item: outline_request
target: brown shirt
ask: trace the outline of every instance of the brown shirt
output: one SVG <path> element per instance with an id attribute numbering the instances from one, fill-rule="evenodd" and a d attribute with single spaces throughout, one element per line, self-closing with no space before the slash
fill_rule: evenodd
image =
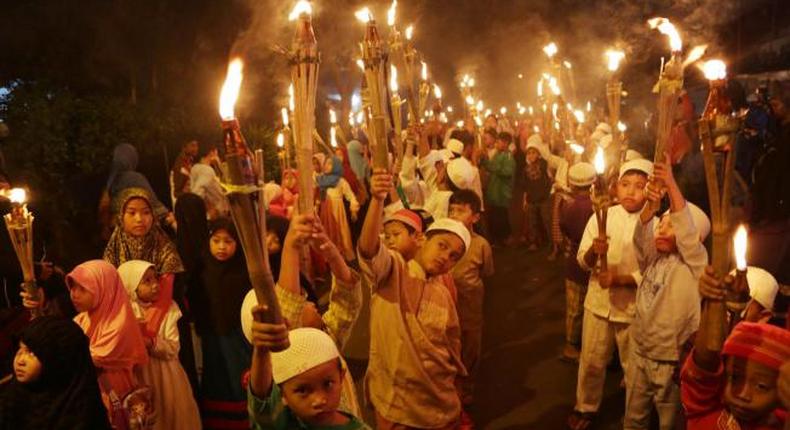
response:
<path id="1" fill-rule="evenodd" d="M 483 278 L 489 277 L 494 274 L 494 266 L 492 250 L 486 239 L 471 231 L 471 241 L 469 250 L 453 269 L 452 273 L 458 295 L 457 308 L 462 330 L 481 328 L 483 323 L 482 311 L 484 295 L 484 287 Z"/>

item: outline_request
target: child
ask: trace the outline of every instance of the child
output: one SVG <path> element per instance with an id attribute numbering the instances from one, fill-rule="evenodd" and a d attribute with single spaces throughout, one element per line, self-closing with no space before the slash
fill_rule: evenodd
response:
<path id="1" fill-rule="evenodd" d="M 535 135 L 528 140 L 526 152 L 526 166 L 524 170 L 525 206 L 530 241 L 529 250 L 534 251 L 538 249 L 544 240 L 549 241 L 551 229 L 551 203 L 550 196 L 552 184 L 552 180 L 548 173 L 548 163 L 540 154 L 542 144 L 539 136 Z"/>
<path id="2" fill-rule="evenodd" d="M 570 254 L 576 256 L 587 223 L 593 213 L 590 188 L 596 176 L 595 167 L 589 163 L 576 163 L 568 171 L 569 184 L 571 188 L 571 200 L 562 204 L 560 208 L 559 218 L 561 232 L 568 240 L 570 244 Z M 565 360 L 574 361 L 579 360 L 582 332 L 582 313 L 589 280 L 589 273 L 581 268 L 576 258 L 567 258 L 565 270 L 565 294 L 566 298 L 565 337 L 565 344 L 561 358 Z"/>
<path id="3" fill-rule="evenodd" d="M 775 298 L 779 290 L 779 285 L 775 278 L 767 271 L 758 267 L 748 266 L 746 276 L 750 298 L 741 316 L 741 321 L 768 323 L 773 316 Z M 710 269 L 705 271 L 700 278 L 699 287 L 700 296 L 704 299 L 715 300 L 723 300 L 726 294 L 723 281 L 715 277 L 714 271 Z M 733 269 L 727 280 L 731 282 L 736 273 Z"/>
<path id="4" fill-rule="evenodd" d="M 314 328 L 299 328 L 289 332 L 285 324 L 276 325 L 252 322 L 252 336 L 254 348 L 248 395 L 248 407 L 252 428 L 258 430 L 286 430 L 295 428 L 353 430 L 371 428 L 356 417 L 338 410 L 341 398 L 341 384 L 345 371 L 341 364 L 339 352 L 332 338 L 322 331 Z M 253 313 L 266 311 L 265 306 L 255 306 Z M 269 350 L 282 350 L 275 354 Z"/>
<path id="5" fill-rule="evenodd" d="M 501 245 L 510 233 L 509 218 L 508 210 L 512 196 L 513 176 L 515 169 L 515 161 L 508 147 L 512 142 L 512 134 L 505 132 L 501 132 L 496 139 L 494 155 L 483 161 L 482 166 L 488 175 L 488 181 L 485 192 L 488 221 L 491 231 L 491 238 L 495 245 Z"/>
<path id="6" fill-rule="evenodd" d="M 111 430 L 106 411 L 102 403 L 96 372 L 91 359 L 88 339 L 79 327 L 71 320 L 49 316 L 42 316 L 32 320 L 22 333 L 14 361 L 14 380 L 3 388 L 0 398 L 0 430 L 52 429 L 73 430 L 84 429 Z"/>
<path id="7" fill-rule="evenodd" d="M 371 337 L 370 360 L 366 377 L 369 398 L 377 413 L 377 428 L 382 429 L 409 427 L 446 429 L 454 428 L 460 415 L 460 402 L 455 386 L 456 377 L 465 373 L 460 356 L 460 328 L 455 307 L 448 289 L 441 280 L 441 276 L 448 273 L 463 256 L 471 243 L 468 230 L 460 222 L 449 219 L 439 219 L 427 230 L 425 242 L 413 260 L 407 262 L 401 255 L 382 246 L 379 236 L 382 223 L 383 201 L 393 185 L 391 176 L 383 169 L 375 169 L 371 182 L 372 198 L 358 246 L 360 266 L 372 285 L 371 310 Z"/>
<path id="8" fill-rule="evenodd" d="M 384 221 L 384 241 L 387 248 L 399 252 L 406 262 L 414 258 L 420 246 L 423 239 L 423 235 L 422 220 L 419 215 L 412 211 L 407 209 L 402 209 L 386 217 Z"/>
<path id="9" fill-rule="evenodd" d="M 653 169 L 652 162 L 645 160 L 634 160 L 623 164 L 620 168 L 616 189 L 619 205 L 608 208 L 606 238 L 600 238 L 596 219 L 592 216 L 586 226 L 576 257 L 582 270 L 592 271 L 601 255 L 607 255 L 608 266 L 600 269 L 590 277 L 587 294 L 585 299 L 582 329 L 582 344 L 578 374 L 575 407 L 568 423 L 571 429 L 583 429 L 589 427 L 601 403 L 607 366 L 617 345 L 622 368 L 626 370 L 629 353 L 629 327 L 635 311 L 635 288 L 642 281 L 633 245 L 632 234 L 645 201 L 645 187 Z"/>
<path id="10" fill-rule="evenodd" d="M 142 328 L 145 343 L 150 357 L 147 365 L 141 368 L 140 376 L 142 381 L 152 388 L 154 409 L 158 415 L 153 429 L 195 429 L 201 427 L 199 412 L 186 374 L 178 360 L 179 338 L 177 323 L 181 315 L 180 309 L 165 292 L 159 290 L 159 285 L 154 266 L 150 263 L 140 260 L 132 260 L 120 265 L 118 271 L 131 302 L 133 311 Z"/>
<path id="11" fill-rule="evenodd" d="M 288 219 L 291 219 L 295 209 L 298 198 L 298 172 L 293 169 L 285 169 L 281 178 L 281 193 L 271 200 L 269 204 L 269 212 L 274 215 Z"/>
<path id="12" fill-rule="evenodd" d="M 108 410 L 113 427 L 117 429 L 128 429 L 128 424 L 121 403 L 126 395 L 133 391 L 138 385 L 135 369 L 147 363 L 148 358 L 142 335 L 131 308 L 129 300 L 117 271 L 111 264 L 101 260 L 92 260 L 79 265 L 67 275 L 66 280 L 74 306 L 79 313 L 74 319 L 89 338 L 91 358 L 96 368 L 103 401 Z"/>
<path id="13" fill-rule="evenodd" d="M 457 309 L 461 330 L 462 361 L 469 374 L 461 380 L 460 387 L 462 404 L 466 409 L 473 403 L 474 381 L 478 369 L 482 337 L 484 288 L 483 279 L 491 276 L 495 273 L 492 251 L 490 246 L 486 239 L 474 232 L 474 225 L 480 220 L 481 206 L 481 200 L 473 190 L 461 190 L 454 193 L 450 200 L 450 218 L 462 222 L 470 233 L 471 240 L 469 249 L 452 271 L 455 286 L 458 294 Z"/>
<path id="14" fill-rule="evenodd" d="M 686 341 L 698 329 L 700 308 L 698 291 L 694 287 L 707 263 L 707 253 L 702 243 L 710 230 L 710 222 L 703 211 L 685 200 L 673 177 L 671 166 L 667 163 L 655 164 L 654 177 L 647 189 L 647 199 L 634 232 L 633 241 L 643 278 L 637 289 L 636 312 L 631 329 L 632 347 L 628 361 L 624 429 L 648 429 L 651 411 L 655 405 L 661 429 L 674 429 L 679 405 L 679 389 L 674 378 Z M 662 194 L 658 189 L 658 184 L 663 184 L 669 197 L 670 210 L 662 216 L 656 228 L 654 215 L 660 206 Z"/>
<path id="15" fill-rule="evenodd" d="M 320 212 L 322 223 L 325 227 L 330 238 L 338 247 L 347 261 L 354 260 L 354 252 L 348 219 L 343 201 L 344 197 L 350 203 L 351 217 L 352 221 L 356 219 L 360 206 L 349 184 L 343 177 L 342 161 L 337 157 L 331 157 L 324 163 L 324 174 L 317 177 L 317 181 L 321 194 L 322 200 Z"/>

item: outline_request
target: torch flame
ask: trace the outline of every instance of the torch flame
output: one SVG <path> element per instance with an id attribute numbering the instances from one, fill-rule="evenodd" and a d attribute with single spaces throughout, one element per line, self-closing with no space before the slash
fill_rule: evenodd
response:
<path id="1" fill-rule="evenodd" d="M 502 115 L 506 115 L 507 111 L 507 108 L 503 106 L 503 107 L 500 108 L 500 114 Z"/>
<path id="2" fill-rule="evenodd" d="M 560 95 L 561 91 L 556 78 L 555 77 L 551 77 L 549 81 L 549 86 L 551 90 L 554 95 Z"/>
<path id="3" fill-rule="evenodd" d="M 391 6 L 388 10 L 387 17 L 387 22 L 390 27 L 395 25 L 395 21 L 397 6 L 397 0 L 393 0 Z"/>
<path id="4" fill-rule="evenodd" d="M 288 92 L 289 96 L 289 109 L 291 112 L 295 111 L 295 106 L 294 87 L 292 82 L 289 86 Z"/>
<path id="5" fill-rule="evenodd" d="M 705 53 L 707 49 L 708 45 L 699 45 L 692 48 L 686 59 L 683 63 L 683 68 L 699 60 Z"/>
<path id="6" fill-rule="evenodd" d="M 543 96 L 543 79 L 542 79 L 538 81 L 537 88 L 537 94 L 539 98 Z"/>
<path id="7" fill-rule="evenodd" d="M 471 95 L 467 95 L 465 99 L 466 103 L 471 106 L 472 105 L 474 105 L 474 99 Z"/>
<path id="8" fill-rule="evenodd" d="M 303 14 L 312 15 L 312 7 L 309 1 L 303 0 L 299 0 L 296 4 L 290 13 L 288 17 L 289 21 L 293 21 L 299 18 Z"/>
<path id="9" fill-rule="evenodd" d="M 574 111 L 574 115 L 578 123 L 584 123 L 585 121 L 585 115 L 583 111 L 578 109 Z"/>
<path id="10" fill-rule="evenodd" d="M 583 146 L 573 142 L 569 144 L 571 149 L 575 154 L 581 155 L 584 153 L 585 149 Z"/>
<path id="11" fill-rule="evenodd" d="M 356 64 L 360 69 L 360 70 L 364 72 L 365 68 L 364 62 L 362 59 L 358 59 L 356 60 Z"/>
<path id="12" fill-rule="evenodd" d="M 336 133 L 336 129 L 335 127 L 331 127 L 330 130 L 330 141 L 331 147 L 336 148 L 337 146 Z"/>
<path id="13" fill-rule="evenodd" d="M 284 127 L 288 127 L 289 125 L 289 113 L 287 108 L 282 108 L 281 112 L 283 125 Z"/>
<path id="14" fill-rule="evenodd" d="M 278 133 L 277 136 L 276 140 L 278 148 L 283 148 L 284 146 L 284 137 L 283 133 Z"/>
<path id="15" fill-rule="evenodd" d="M 243 61 L 239 58 L 235 58 L 229 63 L 227 73 L 226 79 L 221 89 L 219 113 L 223 120 L 231 120 L 235 118 L 234 109 L 235 104 L 238 98 L 240 87 L 242 80 Z"/>
<path id="16" fill-rule="evenodd" d="M 330 124 L 335 125 L 337 122 L 336 111 L 335 113 L 334 109 L 329 109 Z"/>
<path id="17" fill-rule="evenodd" d="M 682 40 L 676 28 L 668 19 L 660 17 L 649 19 L 648 23 L 651 29 L 658 29 L 663 34 L 669 37 L 671 50 L 673 52 L 680 52 L 682 49 Z"/>
<path id="18" fill-rule="evenodd" d="M 26 191 L 22 188 L 14 188 L 9 190 L 7 195 L 9 200 L 13 203 L 18 204 L 22 204 L 26 203 L 27 198 Z"/>
<path id="19" fill-rule="evenodd" d="M 553 42 L 550 42 L 549 44 L 543 47 L 543 51 L 549 58 L 553 58 L 553 57 L 558 51 L 557 45 Z"/>
<path id="20" fill-rule="evenodd" d="M 627 130 L 627 126 L 622 122 L 618 122 L 617 127 L 620 132 L 623 133 Z"/>
<path id="21" fill-rule="evenodd" d="M 747 266 L 746 257 L 747 245 L 747 241 L 748 235 L 745 226 L 741 224 L 736 231 L 733 241 L 734 241 L 734 251 L 736 262 L 736 266 L 738 270 L 746 270 Z"/>
<path id="22" fill-rule="evenodd" d="M 355 17 L 361 22 L 366 24 L 373 20 L 373 16 L 369 8 L 367 7 L 363 7 L 363 8 L 355 12 Z"/>
<path id="23" fill-rule="evenodd" d="M 442 97 L 442 92 L 439 86 L 435 84 L 434 85 L 433 91 L 434 89 L 434 95 L 436 99 L 441 99 Z"/>
<path id="24" fill-rule="evenodd" d="M 390 69 L 390 90 L 395 94 L 398 90 L 398 81 L 397 68 L 392 63 Z"/>
<path id="25" fill-rule="evenodd" d="M 414 26 L 413 25 L 409 25 L 406 29 L 405 31 L 405 35 L 407 40 L 412 40 L 414 30 Z"/>
<path id="26" fill-rule="evenodd" d="M 597 174 L 602 175 L 605 170 L 605 162 L 604 153 L 603 149 L 599 146 L 594 157 L 594 166 Z"/>
<path id="27" fill-rule="evenodd" d="M 483 110 L 484 105 L 482 100 L 479 100 L 476 105 L 476 110 L 477 108 L 478 112 Z"/>
<path id="28" fill-rule="evenodd" d="M 566 67 L 568 69 L 572 69 L 572 64 L 568 61 L 564 61 L 563 63 L 564 67 Z"/>
<path id="29" fill-rule="evenodd" d="M 624 51 L 613 50 L 609 49 L 611 50 L 607 50 L 605 54 L 608 60 L 608 71 L 614 72 L 618 70 L 620 63 L 625 57 Z"/>
<path id="30" fill-rule="evenodd" d="M 428 77 L 427 64 L 423 61 L 421 61 L 421 79 L 424 81 L 426 81 Z"/>
<path id="31" fill-rule="evenodd" d="M 726 78 L 726 64 L 722 60 L 714 59 L 712 60 L 706 61 L 702 67 L 706 79 L 711 80 L 721 80 Z"/>

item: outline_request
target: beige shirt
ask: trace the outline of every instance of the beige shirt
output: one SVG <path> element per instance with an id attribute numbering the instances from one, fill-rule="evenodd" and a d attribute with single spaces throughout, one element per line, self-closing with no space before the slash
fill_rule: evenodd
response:
<path id="1" fill-rule="evenodd" d="M 642 276 L 639 267 L 632 239 L 635 226 L 639 219 L 639 212 L 629 213 L 620 205 L 608 208 L 606 230 L 609 241 L 607 259 L 610 267 L 616 267 L 618 275 L 629 274 L 633 276 L 638 286 L 641 282 Z M 597 276 L 594 271 L 589 280 L 588 290 L 584 305 L 585 310 L 592 312 L 596 315 L 614 322 L 630 323 L 635 316 L 635 288 L 625 287 L 614 287 L 607 289 L 602 289 L 598 281 Z M 598 236 L 598 227 L 596 218 L 593 214 L 588 222 L 581 240 L 577 255 L 577 259 L 581 268 L 588 271 L 593 271 L 584 261 L 584 255 L 591 246 L 594 238 Z"/>
<path id="2" fill-rule="evenodd" d="M 460 414 L 460 402 L 455 386 L 455 378 L 466 373 L 460 358 L 460 327 L 455 307 L 449 292 L 439 277 L 427 279 L 422 267 L 413 260 L 406 264 L 401 255 L 380 245 L 377 255 L 371 259 L 360 258 L 361 269 L 372 285 L 371 308 L 371 341 L 369 363 L 366 379 L 367 394 L 377 413 L 389 421 L 417 428 L 435 428 L 445 426 L 456 421 Z"/>
<path id="3" fill-rule="evenodd" d="M 484 295 L 484 287 L 483 278 L 492 276 L 494 272 L 494 265 L 492 251 L 489 243 L 481 236 L 471 231 L 470 249 L 453 269 L 452 273 L 458 296 L 457 303 L 457 309 L 462 329 L 479 329 L 483 323 L 482 311 Z"/>

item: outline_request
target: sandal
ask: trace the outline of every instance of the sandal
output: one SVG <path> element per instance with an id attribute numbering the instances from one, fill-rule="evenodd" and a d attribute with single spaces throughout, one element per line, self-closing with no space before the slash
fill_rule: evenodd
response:
<path id="1" fill-rule="evenodd" d="M 569 417 L 567 423 L 569 430 L 584 430 L 589 429 L 597 413 L 591 412 L 581 412 L 574 410 Z"/>

